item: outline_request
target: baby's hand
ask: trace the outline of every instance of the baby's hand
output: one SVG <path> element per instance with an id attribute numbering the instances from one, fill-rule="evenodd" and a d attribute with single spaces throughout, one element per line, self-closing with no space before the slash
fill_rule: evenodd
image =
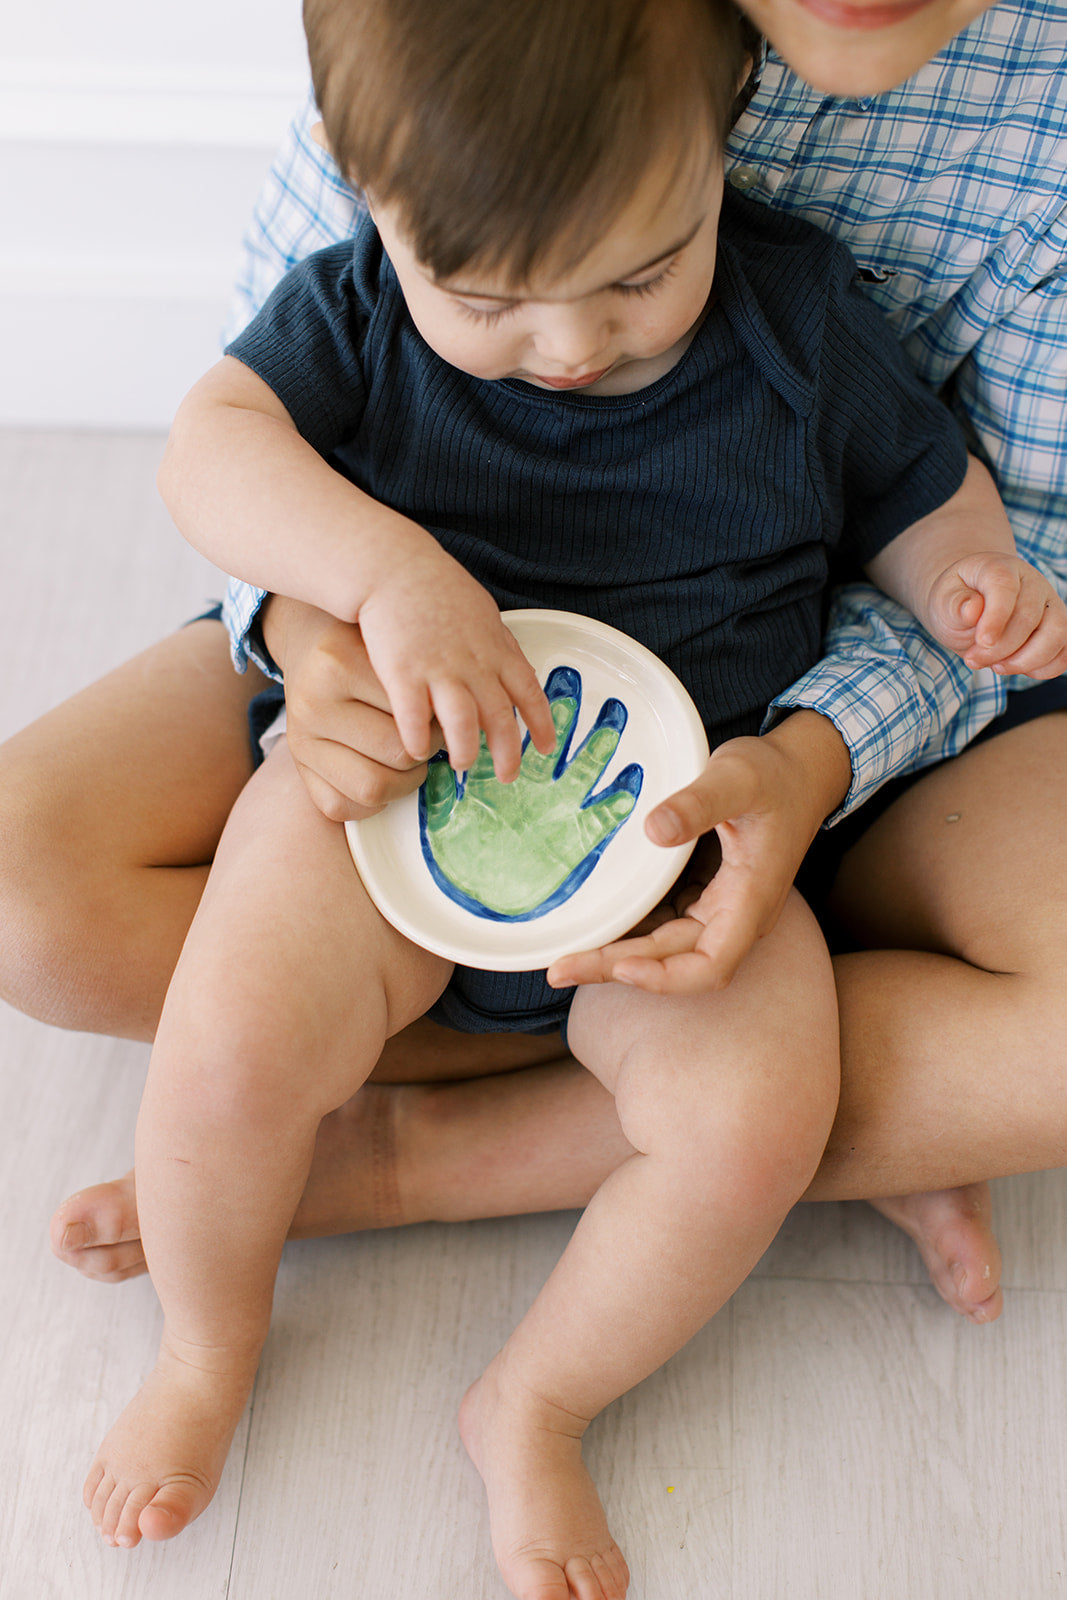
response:
<path id="1" fill-rule="evenodd" d="M 412 558 L 399 561 L 386 578 L 378 582 L 360 608 L 358 621 L 371 662 L 387 694 L 402 743 L 414 761 L 425 761 L 433 752 L 433 722 L 439 724 L 451 765 L 461 771 L 475 764 L 483 728 L 497 777 L 507 783 L 518 773 L 522 743 L 514 709 L 523 717 L 536 749 L 547 755 L 555 749 L 556 731 L 548 701 L 534 671 L 503 621 L 491 594 L 436 544 Z"/>
<path id="2" fill-rule="evenodd" d="M 1022 674 L 1038 679 L 1052 678 L 1067 670 L 1067 607 L 1041 573 L 1018 556 L 998 553 L 978 553 L 953 564 L 938 576 L 930 592 L 929 628 L 942 643 L 960 655 L 971 669 L 990 667 L 1000 675 Z"/>
<path id="3" fill-rule="evenodd" d="M 417 789 L 426 777 L 426 765 L 412 760 L 400 740 L 386 693 L 372 668 L 358 627 L 304 602 L 272 594 L 259 613 L 266 648 L 284 674 L 288 746 L 314 805 L 331 821 L 359 820 L 375 813 L 394 800 Z"/>
<path id="4" fill-rule="evenodd" d="M 645 825 L 656 843 L 675 845 L 699 834 L 703 836 L 685 881 L 646 923 L 622 942 L 560 958 L 547 971 L 553 987 L 619 981 L 656 993 L 696 994 L 725 988 L 757 939 L 774 929 L 804 855 L 825 813 L 825 805 L 810 799 L 806 770 L 774 734 L 737 738 L 717 748 L 699 779 L 654 810 Z"/>

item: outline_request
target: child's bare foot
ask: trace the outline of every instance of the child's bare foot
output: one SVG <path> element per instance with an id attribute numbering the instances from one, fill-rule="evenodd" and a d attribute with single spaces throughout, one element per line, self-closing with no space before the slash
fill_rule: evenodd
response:
<path id="1" fill-rule="evenodd" d="M 609 1531 L 601 1503 L 581 1457 L 581 1436 L 586 1424 L 527 1394 L 504 1393 L 498 1357 L 467 1393 L 460 1411 L 460 1431 L 465 1445 L 486 1486 L 494 1551 L 505 1582 L 518 1600 L 624 1600 L 629 1580 L 628 1568 Z"/>
<path id="2" fill-rule="evenodd" d="M 991 1226 L 991 1197 L 988 1183 L 980 1183 L 914 1195 L 873 1200 L 871 1204 L 912 1238 L 918 1247 L 935 1288 L 952 1308 L 979 1325 L 998 1318 L 1004 1305 L 1000 1282 L 1002 1264 L 1000 1251 Z"/>
<path id="3" fill-rule="evenodd" d="M 175 1536 L 207 1507 L 220 1479 L 232 1438 L 250 1392 L 256 1369 L 256 1360 L 234 1359 L 219 1363 L 219 1371 L 192 1364 L 163 1347 L 154 1371 L 106 1437 L 87 1478 L 82 1496 L 102 1537 L 109 1545 L 131 1548 L 143 1538 L 160 1541 Z"/>

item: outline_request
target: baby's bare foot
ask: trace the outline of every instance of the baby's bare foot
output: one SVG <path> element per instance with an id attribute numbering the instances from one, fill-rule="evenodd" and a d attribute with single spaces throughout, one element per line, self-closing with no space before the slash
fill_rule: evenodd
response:
<path id="1" fill-rule="evenodd" d="M 115 1283 L 144 1273 L 147 1268 L 139 1233 L 134 1174 L 132 1170 L 121 1179 L 92 1186 L 71 1196 L 58 1207 L 51 1222 L 50 1239 L 53 1252 L 60 1260 L 97 1281 Z"/>
<path id="2" fill-rule="evenodd" d="M 466 1394 L 459 1417 L 462 1439 L 486 1486 L 494 1551 L 505 1582 L 517 1600 L 624 1600 L 629 1580 L 628 1568 L 609 1531 L 602 1505 L 580 1455 L 583 1423 L 526 1394 L 507 1393 L 499 1378 L 499 1357 Z"/>
<path id="3" fill-rule="evenodd" d="M 218 1484 L 234 1432 L 250 1392 L 256 1369 L 255 1358 L 217 1360 L 215 1371 L 180 1358 L 164 1346 L 154 1371 L 107 1435 L 86 1480 L 83 1498 L 101 1535 L 108 1545 L 131 1548 L 143 1538 L 159 1541 L 173 1537 L 206 1508 Z"/>
<path id="4" fill-rule="evenodd" d="M 988 1183 L 979 1183 L 914 1195 L 873 1200 L 871 1204 L 910 1236 L 918 1247 L 935 1288 L 952 1308 L 979 1325 L 996 1319 L 1004 1308 L 1000 1281 L 1002 1266 L 1000 1251 L 991 1226 L 991 1197 Z"/>

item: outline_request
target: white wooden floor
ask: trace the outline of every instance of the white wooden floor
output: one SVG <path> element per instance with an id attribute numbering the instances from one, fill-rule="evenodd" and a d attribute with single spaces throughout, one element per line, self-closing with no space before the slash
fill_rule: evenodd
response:
<path id="1" fill-rule="evenodd" d="M 126 1168 L 145 1061 L 142 1047 L 55 1032 L 0 1007 L 3 1116 L 0 1137 L 0 1379 L 7 1445 L 0 1467 L 0 1598 L 17 1600 L 505 1600 L 489 1551 L 481 1488 L 452 1427 L 458 1399 L 535 1292 L 565 1242 L 573 1217 L 551 1216 L 298 1244 L 286 1252 L 266 1358 L 216 1502 L 175 1544 L 112 1552 L 97 1542 L 80 1502 L 80 1483 L 99 1439 L 151 1363 L 160 1318 L 147 1281 L 112 1288 L 83 1282 L 49 1257 L 45 1235 L 51 1209 L 68 1191 Z M 931 1292 L 913 1249 L 864 1206 L 801 1208 L 755 1274 L 712 1325 L 658 1375 L 606 1413 L 591 1433 L 590 1459 L 633 1573 L 632 1600 L 1037 1600 L 1067 1595 L 1067 1176 L 1058 1173 L 1002 1182 L 996 1193 L 1009 1289 L 1005 1316 L 986 1330 L 963 1325 Z M 160 440 L 146 436 L 0 433 L 0 736 L 189 615 L 217 585 L 171 530 L 153 490 Z"/>

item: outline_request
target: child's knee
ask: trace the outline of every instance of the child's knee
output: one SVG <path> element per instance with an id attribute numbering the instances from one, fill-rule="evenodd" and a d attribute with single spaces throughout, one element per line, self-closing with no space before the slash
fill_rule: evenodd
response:
<path id="1" fill-rule="evenodd" d="M 636 1149 L 662 1160 L 673 1169 L 687 1194 L 706 1196 L 709 1205 L 720 1206 L 726 1196 L 734 1197 L 744 1210 L 763 1212 L 787 1209 L 808 1187 L 827 1143 L 838 1104 L 839 1072 L 836 1041 L 811 1038 L 793 1052 L 790 1061 L 728 1063 L 715 1060 L 711 1052 L 698 1071 L 666 1074 L 658 1085 L 652 1075 L 635 1100 L 631 1095 L 617 1103 L 625 1133 Z"/>
<path id="2" fill-rule="evenodd" d="M 213 1005 L 196 1019 L 163 1019 L 153 1051 L 146 1097 L 167 1108 L 166 1117 L 170 1129 L 181 1128 L 187 1136 L 213 1139 L 230 1128 L 262 1133 L 272 1129 L 281 1137 L 306 1135 L 332 1107 L 318 1101 L 312 1064 L 302 1054 L 285 1052 L 279 1039 L 242 1022 L 240 1007 L 227 1016 Z"/>
<path id="3" fill-rule="evenodd" d="M 831 1131 L 837 1104 L 837 1093 L 823 1092 L 792 1096 L 775 1113 L 757 1115 L 738 1142 L 736 1161 L 738 1190 L 747 1191 L 750 1204 L 769 1210 L 784 1210 L 792 1206 L 808 1188 L 819 1165 Z"/>

